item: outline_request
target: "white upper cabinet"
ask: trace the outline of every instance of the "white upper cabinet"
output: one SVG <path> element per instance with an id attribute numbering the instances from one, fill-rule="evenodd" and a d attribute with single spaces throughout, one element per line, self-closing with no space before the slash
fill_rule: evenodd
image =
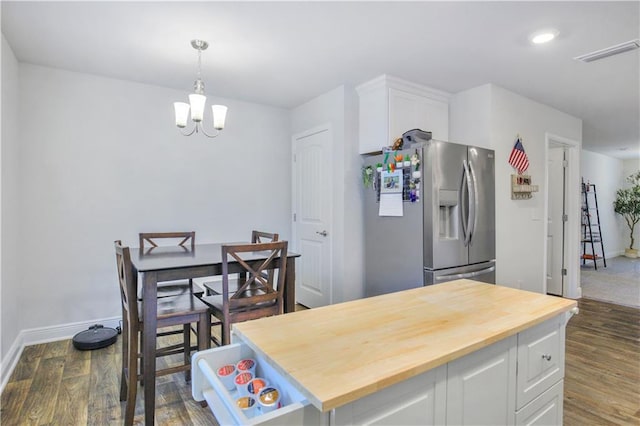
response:
<path id="1" fill-rule="evenodd" d="M 389 146 L 406 131 L 416 128 L 432 132 L 433 139 L 448 140 L 448 105 L 450 94 L 386 75 L 383 75 L 356 88 L 359 96 L 359 154 L 366 154 L 379 151 L 385 146 Z"/>

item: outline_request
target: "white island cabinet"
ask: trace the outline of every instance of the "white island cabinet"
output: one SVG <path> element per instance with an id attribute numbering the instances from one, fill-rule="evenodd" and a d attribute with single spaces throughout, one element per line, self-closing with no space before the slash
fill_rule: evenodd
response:
<path id="1" fill-rule="evenodd" d="M 464 425 L 561 424 L 564 365 L 564 331 L 567 321 L 576 310 L 576 301 L 466 280 L 460 280 L 238 324 L 233 327 L 234 344 L 194 354 L 192 388 L 195 400 L 206 400 L 220 424 L 391 425 Z M 236 405 L 237 392 L 226 390 L 215 374 L 216 368 L 249 357 L 258 361 L 257 374 L 280 390 L 282 407 L 266 414 L 258 410 L 247 417 Z"/>

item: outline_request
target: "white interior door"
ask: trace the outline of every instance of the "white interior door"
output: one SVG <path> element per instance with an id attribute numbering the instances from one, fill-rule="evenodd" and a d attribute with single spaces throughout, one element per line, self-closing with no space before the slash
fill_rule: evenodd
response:
<path id="1" fill-rule="evenodd" d="M 331 304 L 332 274 L 331 243 L 332 239 L 330 214 L 331 210 L 331 182 L 332 176 L 330 155 L 332 143 L 331 128 L 327 125 L 293 136 L 293 212 L 294 216 L 293 229 L 294 250 L 302 256 L 296 260 L 296 302 L 311 308 Z"/>
<path id="2" fill-rule="evenodd" d="M 548 212 L 547 219 L 548 223 L 547 230 L 547 293 L 555 295 L 562 296 L 564 288 L 564 253 L 565 235 L 564 231 L 565 217 L 565 187 L 564 166 L 565 162 L 564 155 L 565 147 L 550 147 L 548 154 Z"/>

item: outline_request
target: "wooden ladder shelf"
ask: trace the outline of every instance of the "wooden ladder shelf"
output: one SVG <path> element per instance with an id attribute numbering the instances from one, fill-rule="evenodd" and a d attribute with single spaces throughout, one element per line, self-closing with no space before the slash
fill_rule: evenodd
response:
<path id="1" fill-rule="evenodd" d="M 597 270 L 597 261 L 602 260 L 605 268 L 606 266 L 606 259 L 604 249 L 597 199 L 596 184 L 585 183 L 583 178 L 582 183 L 582 194 L 583 196 L 581 225 L 582 229 L 582 253 L 581 257 L 583 266 L 587 260 L 593 261 L 595 270 Z M 600 251 L 596 251 L 599 245 Z"/>

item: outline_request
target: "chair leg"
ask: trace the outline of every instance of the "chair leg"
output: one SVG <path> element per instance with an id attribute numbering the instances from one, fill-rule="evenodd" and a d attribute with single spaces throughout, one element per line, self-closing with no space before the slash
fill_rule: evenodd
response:
<path id="1" fill-rule="evenodd" d="M 139 379 L 141 386 L 144 386 L 144 359 L 143 355 L 144 339 L 143 333 L 139 333 L 139 346 L 137 346 L 137 348 L 139 356 L 139 370 L 140 379 Z"/>
<path id="2" fill-rule="evenodd" d="M 128 393 L 127 378 L 128 359 L 129 353 L 129 331 L 128 329 L 129 325 L 126 320 L 126 316 L 123 315 L 122 338 L 122 345 L 121 362 L 120 401 L 126 401 L 127 391 Z"/>
<path id="3" fill-rule="evenodd" d="M 133 424 L 136 403 L 138 368 L 137 369 L 138 361 L 138 348 L 139 330 L 132 330 L 129 334 L 131 340 L 128 346 L 129 349 L 127 359 L 128 369 L 127 380 L 128 388 L 126 402 L 124 425 L 129 426 Z"/>
<path id="4" fill-rule="evenodd" d="M 197 325 L 198 331 L 198 349 L 199 351 L 207 349 L 211 347 L 211 315 L 207 312 L 199 314 L 199 320 Z"/>
<path id="5" fill-rule="evenodd" d="M 228 320 L 226 320 L 222 322 L 221 327 L 222 341 L 222 345 L 226 345 L 230 344 L 230 324 Z"/>
<path id="6" fill-rule="evenodd" d="M 190 363 L 191 337 L 191 328 L 190 324 L 184 324 L 183 327 L 184 357 L 184 364 L 187 365 Z M 190 370 L 186 370 L 184 373 L 185 375 L 185 379 L 188 383 L 191 378 Z"/>

